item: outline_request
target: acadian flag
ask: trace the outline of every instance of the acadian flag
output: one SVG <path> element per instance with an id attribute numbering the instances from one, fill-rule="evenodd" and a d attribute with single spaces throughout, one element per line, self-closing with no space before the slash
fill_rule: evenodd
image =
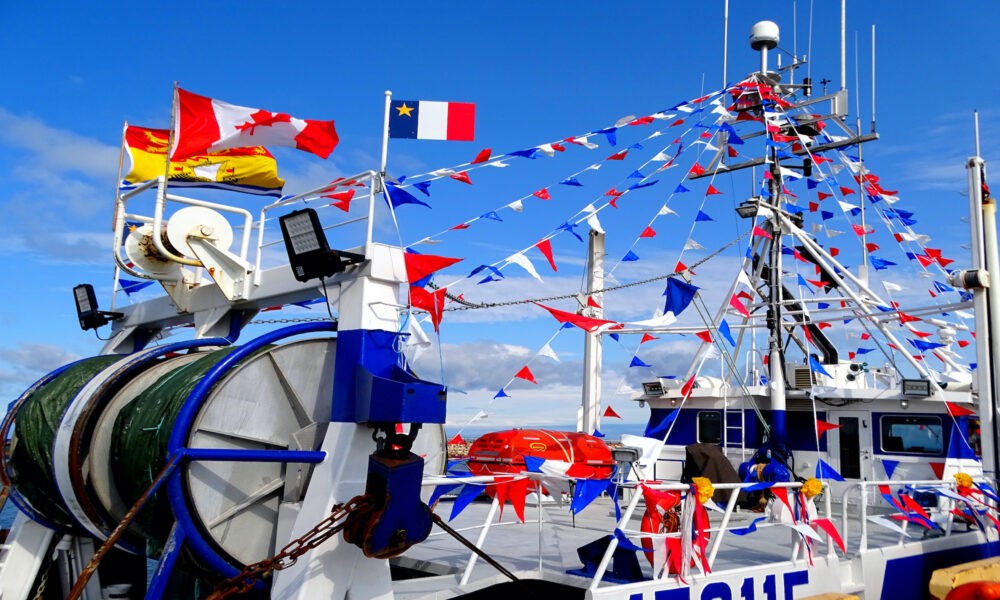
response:
<path id="1" fill-rule="evenodd" d="M 200 154 L 227 149 L 261 145 L 289 146 L 313 153 L 325 159 L 331 154 L 339 141 L 333 121 L 306 120 L 293 117 L 287 114 L 234 105 L 176 88 L 173 125 L 174 143 L 170 154 L 171 160 L 179 160 Z"/>
<path id="2" fill-rule="evenodd" d="M 169 130 L 151 129 L 128 125 L 125 129 L 125 151 L 131 161 L 131 167 L 124 179 L 122 187 L 126 189 L 138 183 L 154 179 L 167 173 L 171 185 L 220 188 L 260 195 L 280 196 L 285 181 L 278 176 L 275 158 L 263 147 L 235 148 L 215 153 L 196 155 L 184 160 L 170 162 L 169 174 L 166 167 L 169 134 Z"/>
<path id="3" fill-rule="evenodd" d="M 474 141 L 475 111 L 475 104 L 468 103 L 429 101 L 395 100 L 390 104 L 389 127 L 389 137 L 402 138 L 459 141 Z"/>

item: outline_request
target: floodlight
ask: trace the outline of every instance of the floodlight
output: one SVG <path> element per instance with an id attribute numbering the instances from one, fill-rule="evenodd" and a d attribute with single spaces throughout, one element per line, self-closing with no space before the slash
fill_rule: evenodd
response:
<path id="1" fill-rule="evenodd" d="M 111 320 L 123 317 L 123 313 L 117 312 L 100 311 L 92 284 L 81 284 L 74 287 L 73 291 L 76 308 L 81 329 L 85 330 L 98 328 L 106 324 Z"/>
<path id="2" fill-rule="evenodd" d="M 314 209 L 306 208 L 280 217 L 279 221 L 290 265 L 296 280 L 304 282 L 311 279 L 328 277 L 344 271 L 347 266 L 364 261 L 363 255 L 330 249 L 317 213 Z"/>
<path id="3" fill-rule="evenodd" d="M 735 209 L 739 216 L 743 218 L 754 218 L 757 216 L 759 207 L 759 198 L 755 197 L 742 202 Z"/>

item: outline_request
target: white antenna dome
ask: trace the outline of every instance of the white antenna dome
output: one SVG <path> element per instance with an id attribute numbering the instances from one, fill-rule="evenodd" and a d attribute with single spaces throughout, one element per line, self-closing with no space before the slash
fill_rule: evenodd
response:
<path id="1" fill-rule="evenodd" d="M 777 24 L 771 21 L 761 21 L 751 26 L 750 43 L 752 49 L 757 50 L 765 49 L 769 50 L 777 47 L 779 40 L 779 28 Z"/>

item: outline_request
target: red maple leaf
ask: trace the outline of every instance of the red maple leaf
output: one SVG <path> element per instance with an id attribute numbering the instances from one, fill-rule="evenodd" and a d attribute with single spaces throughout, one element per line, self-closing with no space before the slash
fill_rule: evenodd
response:
<path id="1" fill-rule="evenodd" d="M 274 113 L 264 110 L 259 110 L 250 116 L 250 120 L 236 126 L 240 132 L 250 135 L 254 135 L 256 127 L 269 127 L 282 122 L 291 123 L 291 116 L 284 113 Z"/>

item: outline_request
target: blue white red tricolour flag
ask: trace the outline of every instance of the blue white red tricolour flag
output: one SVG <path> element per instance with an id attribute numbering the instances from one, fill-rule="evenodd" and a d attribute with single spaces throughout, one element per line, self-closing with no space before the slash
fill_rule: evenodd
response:
<path id="1" fill-rule="evenodd" d="M 308 120 L 291 117 L 287 114 L 234 105 L 176 88 L 173 128 L 173 141 L 170 157 L 172 161 L 182 160 L 191 156 L 233 148 L 256 146 L 291 146 L 327 158 L 339 142 L 333 121 Z"/>
<path id="2" fill-rule="evenodd" d="M 390 105 L 389 126 L 389 137 L 398 138 L 445 140 L 454 141 L 472 141 L 474 137 L 475 113 L 475 104 L 467 103 L 431 101 L 393 100 Z"/>

